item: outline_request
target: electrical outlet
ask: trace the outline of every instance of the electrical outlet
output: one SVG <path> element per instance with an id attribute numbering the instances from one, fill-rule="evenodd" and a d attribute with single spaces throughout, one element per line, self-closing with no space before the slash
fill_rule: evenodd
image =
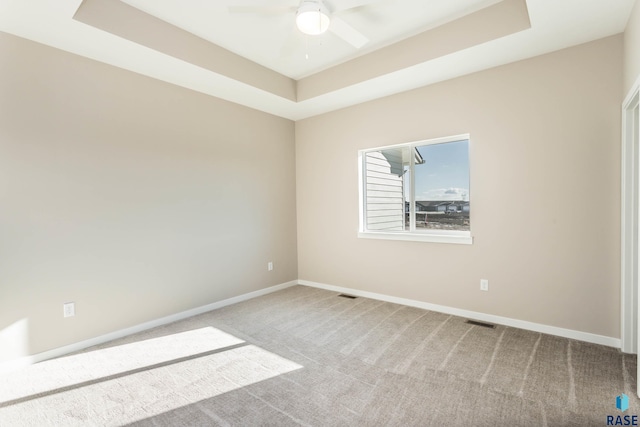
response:
<path id="1" fill-rule="evenodd" d="M 273 271 L 274 268 L 273 263 L 274 262 L 268 262 L 268 271 Z"/>
<path id="2" fill-rule="evenodd" d="M 483 291 L 488 291 L 489 289 L 489 281 L 486 279 L 481 279 L 480 282 L 480 290 Z"/>
<path id="3" fill-rule="evenodd" d="M 75 316 L 75 303 L 73 302 L 63 303 L 63 315 L 66 319 L 66 317 L 71 317 Z"/>

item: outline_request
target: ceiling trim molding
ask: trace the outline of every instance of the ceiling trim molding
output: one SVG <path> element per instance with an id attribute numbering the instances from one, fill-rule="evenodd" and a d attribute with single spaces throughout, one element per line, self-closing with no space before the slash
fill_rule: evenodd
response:
<path id="1" fill-rule="evenodd" d="M 526 0 L 505 0 L 498 3 L 421 33 L 417 35 L 299 80 L 297 84 L 297 100 L 302 101 L 342 89 L 355 84 L 389 74 L 491 41 L 531 28 Z"/>
<path id="2" fill-rule="evenodd" d="M 251 61 L 123 2 L 110 0 L 84 0 L 72 19 L 130 41 L 291 101 L 301 102 L 374 79 L 524 30 L 531 28 L 526 0 L 504 0 L 404 40 L 309 76 L 297 81 Z"/>
<path id="3" fill-rule="evenodd" d="M 296 81 L 225 49 L 120 1 L 106 0 L 84 0 L 74 15 L 73 19 L 138 44 L 224 76 L 291 101 L 296 101 Z"/>

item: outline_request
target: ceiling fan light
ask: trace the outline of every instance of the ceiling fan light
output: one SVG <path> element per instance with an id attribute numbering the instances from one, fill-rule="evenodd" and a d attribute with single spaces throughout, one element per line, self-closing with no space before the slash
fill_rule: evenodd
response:
<path id="1" fill-rule="evenodd" d="M 327 31 L 330 23 L 329 12 L 320 1 L 309 1 L 303 3 L 298 10 L 296 18 L 296 27 L 303 33 L 309 35 L 318 35 Z"/>

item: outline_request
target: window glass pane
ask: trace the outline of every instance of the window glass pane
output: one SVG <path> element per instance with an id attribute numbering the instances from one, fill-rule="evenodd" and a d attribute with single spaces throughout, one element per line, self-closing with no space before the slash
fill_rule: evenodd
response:
<path id="1" fill-rule="evenodd" d="M 469 174 L 468 140 L 457 141 L 420 146 L 416 147 L 417 154 L 415 165 L 415 191 L 414 195 L 416 216 L 416 231 L 429 229 L 470 231 Z"/>
<path id="2" fill-rule="evenodd" d="M 407 162 L 404 166 L 404 186 L 403 190 L 404 210 L 405 214 L 404 219 L 405 219 L 404 228 L 406 230 L 410 230 L 410 203 L 411 181 L 410 164 Z"/>
<path id="3" fill-rule="evenodd" d="M 408 147 L 396 148 L 369 152 L 365 154 L 366 207 L 365 211 L 366 229 L 373 231 L 405 231 L 405 211 L 404 194 L 406 170 Z"/>

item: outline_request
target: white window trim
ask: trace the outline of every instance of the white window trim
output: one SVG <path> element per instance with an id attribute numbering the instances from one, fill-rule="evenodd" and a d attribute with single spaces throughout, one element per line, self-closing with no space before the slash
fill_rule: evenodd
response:
<path id="1" fill-rule="evenodd" d="M 438 230 L 420 231 L 416 231 L 413 225 L 408 231 L 386 232 L 382 232 L 365 230 L 365 208 L 364 203 L 366 191 L 366 181 L 364 175 L 364 156 L 367 152 L 376 151 L 392 148 L 400 148 L 407 147 L 414 148 L 419 146 L 458 141 L 471 139 L 469 133 L 452 136 L 411 142 L 364 149 L 358 151 L 359 206 L 359 225 L 358 238 L 423 242 L 463 244 L 473 244 L 473 238 L 470 231 Z M 410 156 L 411 168 L 410 167 L 412 176 L 410 182 L 412 187 L 411 194 L 413 194 L 414 178 L 413 156 Z"/>
<path id="2" fill-rule="evenodd" d="M 429 232 L 387 232 L 361 231 L 357 234 L 359 238 L 374 239 L 411 241 L 420 242 L 445 243 L 462 244 L 473 244 L 473 237 L 468 234 L 470 232 L 460 232 L 466 235 L 453 235 L 449 234 L 445 235 L 440 235 Z"/>

